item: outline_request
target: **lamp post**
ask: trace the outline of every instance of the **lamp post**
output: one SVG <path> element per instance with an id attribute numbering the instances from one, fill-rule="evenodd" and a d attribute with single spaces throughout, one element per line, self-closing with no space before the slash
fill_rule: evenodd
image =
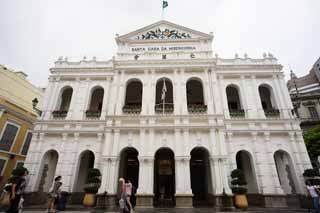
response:
<path id="1" fill-rule="evenodd" d="M 36 107 L 39 102 L 37 98 L 35 98 L 32 100 L 32 104 L 33 108 L 40 117 L 42 113 L 42 111 Z"/>

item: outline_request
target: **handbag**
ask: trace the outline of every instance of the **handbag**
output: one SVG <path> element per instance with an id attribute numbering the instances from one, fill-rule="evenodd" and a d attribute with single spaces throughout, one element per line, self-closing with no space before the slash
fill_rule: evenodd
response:
<path id="1" fill-rule="evenodd" d="M 0 198 L 0 205 L 4 207 L 5 206 L 9 206 L 10 204 L 10 194 L 12 193 L 3 192 Z"/>
<path id="2" fill-rule="evenodd" d="M 124 209 L 125 207 L 125 201 L 121 198 L 119 201 L 119 205 L 120 209 Z"/>

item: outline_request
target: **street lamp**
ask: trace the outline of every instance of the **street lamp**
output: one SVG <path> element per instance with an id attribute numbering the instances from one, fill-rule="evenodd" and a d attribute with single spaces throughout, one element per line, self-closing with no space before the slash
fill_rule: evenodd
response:
<path id="1" fill-rule="evenodd" d="M 39 102 L 37 98 L 34 98 L 32 101 L 32 105 L 34 110 L 36 111 L 39 116 L 41 116 L 42 112 L 41 110 L 36 107 Z"/>

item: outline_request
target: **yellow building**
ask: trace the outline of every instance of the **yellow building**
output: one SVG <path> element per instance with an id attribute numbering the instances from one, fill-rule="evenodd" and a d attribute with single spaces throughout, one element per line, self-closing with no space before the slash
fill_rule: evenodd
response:
<path id="1" fill-rule="evenodd" d="M 31 140 L 32 136 L 33 125 L 37 118 L 37 115 L 32 106 L 32 100 L 36 97 L 39 101 L 39 106 L 41 106 L 43 94 L 43 91 L 32 84 L 26 79 L 27 75 L 22 72 L 16 72 L 7 68 L 0 64 L 0 189 L 4 185 L 11 174 L 12 170 L 18 166 L 23 165 Z"/>

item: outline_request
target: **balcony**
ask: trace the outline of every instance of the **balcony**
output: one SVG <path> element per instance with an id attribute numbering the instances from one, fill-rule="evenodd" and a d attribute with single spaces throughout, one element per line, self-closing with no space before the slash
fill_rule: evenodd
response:
<path id="1" fill-rule="evenodd" d="M 142 108 L 141 104 L 128 104 L 124 105 L 122 109 L 123 111 L 123 113 L 132 114 L 140 114 L 142 109 Z"/>
<path id="2" fill-rule="evenodd" d="M 245 118 L 245 111 L 242 109 L 230 109 L 229 112 L 231 118 Z"/>
<path id="3" fill-rule="evenodd" d="M 207 112 L 207 105 L 201 104 L 188 104 L 188 112 L 191 113 L 203 113 Z"/>
<path id="4" fill-rule="evenodd" d="M 62 119 L 66 117 L 68 113 L 68 111 L 64 110 L 56 110 L 52 112 L 53 119 L 54 118 L 61 118 Z"/>
<path id="5" fill-rule="evenodd" d="M 101 111 L 97 110 L 88 110 L 84 113 L 86 113 L 86 118 L 99 118 L 101 115 Z"/>
<path id="6" fill-rule="evenodd" d="M 264 109 L 264 113 L 267 118 L 278 118 L 280 117 L 280 113 L 279 109 L 275 109 L 273 108 L 271 109 Z"/>
<path id="7" fill-rule="evenodd" d="M 164 103 L 166 104 L 161 103 L 163 104 L 156 104 L 155 107 L 155 112 L 158 113 L 173 113 L 174 109 L 174 104 L 172 103 Z"/>

